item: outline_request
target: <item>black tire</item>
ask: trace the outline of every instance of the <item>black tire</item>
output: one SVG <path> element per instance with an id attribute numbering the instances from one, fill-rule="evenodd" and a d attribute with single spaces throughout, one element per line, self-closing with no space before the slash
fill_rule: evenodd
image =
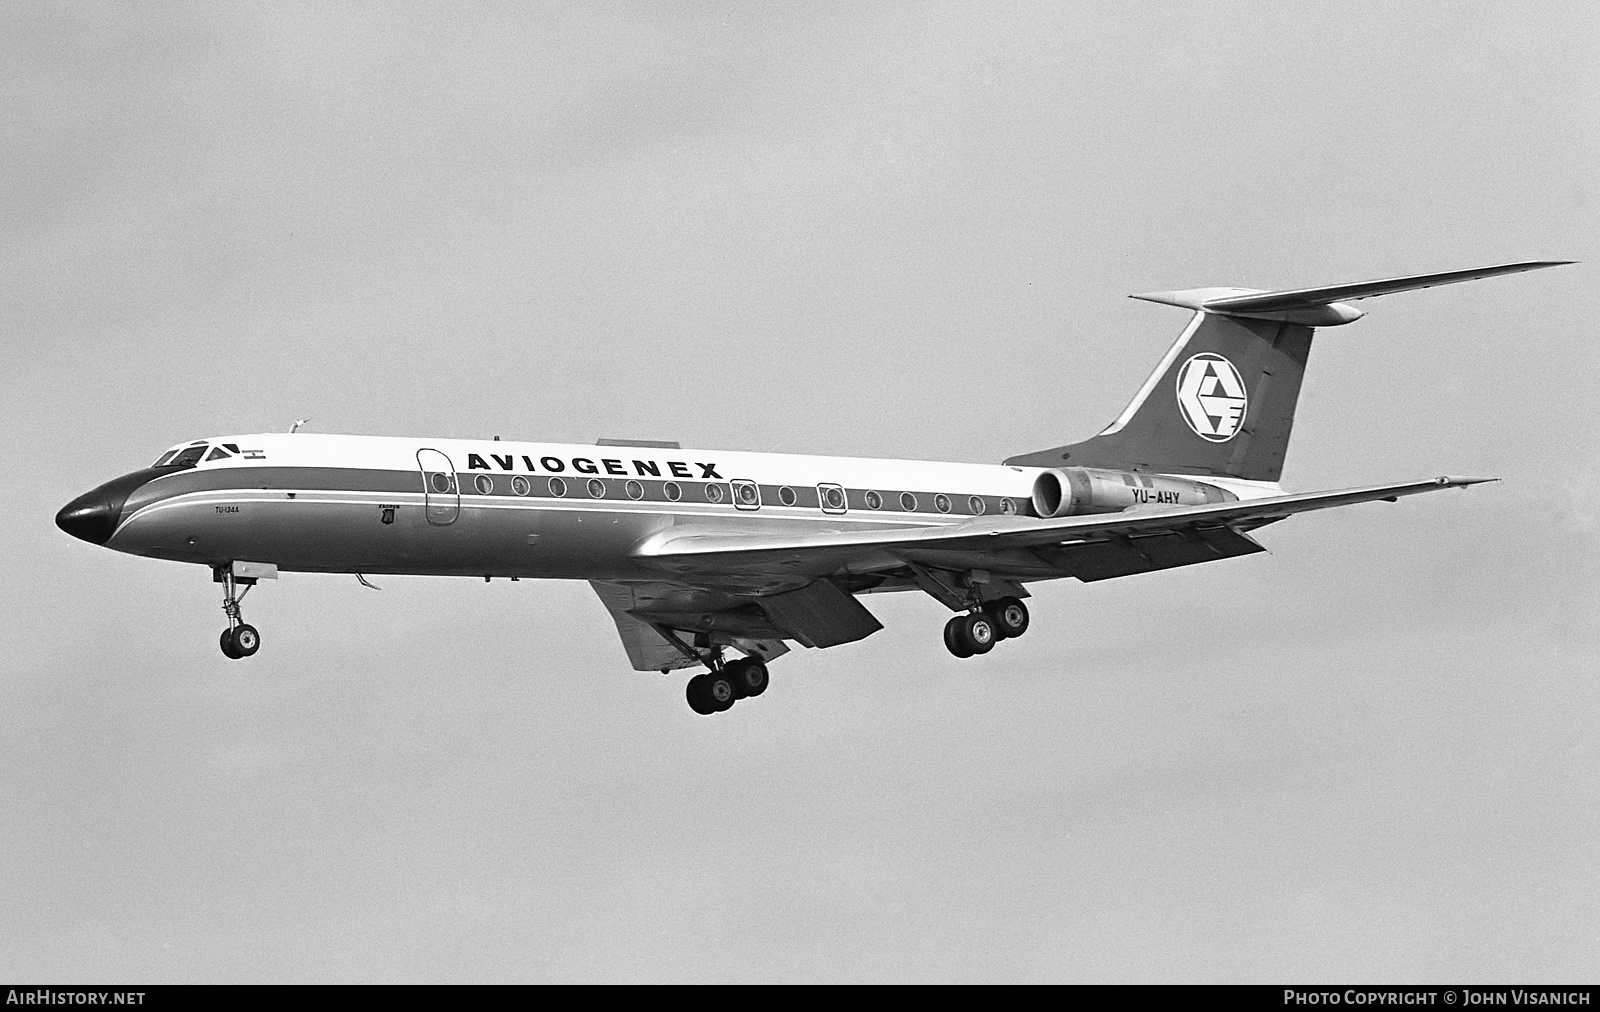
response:
<path id="1" fill-rule="evenodd" d="M 705 694 L 717 713 L 732 707 L 739 697 L 738 689 L 732 677 L 725 671 L 713 672 L 705 676 L 708 680 L 706 684 Z"/>
<path id="2" fill-rule="evenodd" d="M 989 603 L 984 606 L 984 611 L 994 627 L 997 639 L 1006 639 L 1019 637 L 1026 632 L 1030 621 L 1028 609 L 1020 599 L 1013 597 L 1007 597 Z"/>
<path id="3" fill-rule="evenodd" d="M 960 628 L 965 616 L 958 615 L 951 618 L 944 628 L 944 641 L 947 648 L 953 655 L 959 658 L 967 658 L 973 656 L 974 651 L 967 645 Z"/>
<path id="4" fill-rule="evenodd" d="M 718 712 L 707 691 L 708 675 L 702 674 L 691 678 L 686 685 L 686 699 L 690 708 L 697 714 L 708 715 Z"/>
<path id="5" fill-rule="evenodd" d="M 742 676 L 744 663 L 744 659 L 737 659 L 724 662 L 723 671 L 732 681 L 736 700 L 745 698 L 746 694 Z"/>
<path id="6" fill-rule="evenodd" d="M 240 659 L 240 655 L 234 651 L 232 640 L 233 629 L 229 628 L 222 631 L 220 639 L 220 647 L 223 654 L 230 659 Z"/>
<path id="7" fill-rule="evenodd" d="M 994 633 L 994 638 L 997 643 L 1008 637 L 1004 628 L 997 614 L 996 602 L 987 602 L 982 605 L 982 611 L 989 621 Z"/>
<path id="8" fill-rule="evenodd" d="M 252 656 L 258 651 L 260 644 L 260 635 L 254 627 L 247 624 L 241 624 L 233 629 L 231 636 L 231 644 L 236 655 L 241 658 Z"/>
<path id="9" fill-rule="evenodd" d="M 997 640 L 994 624 L 982 611 L 960 616 L 959 637 L 973 654 L 985 654 L 992 650 Z"/>
<path id="10" fill-rule="evenodd" d="M 748 657 L 728 663 L 724 670 L 732 677 L 738 697 L 743 698 L 759 696 L 767 689 L 769 682 L 768 670 L 760 658 Z"/>

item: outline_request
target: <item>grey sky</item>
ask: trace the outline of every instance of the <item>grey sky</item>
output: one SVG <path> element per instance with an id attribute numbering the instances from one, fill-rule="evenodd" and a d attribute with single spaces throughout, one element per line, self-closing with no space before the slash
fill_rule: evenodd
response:
<path id="1" fill-rule="evenodd" d="M 0 975 L 12 980 L 1592 980 L 1600 963 L 1600 608 L 1594 270 L 1600 226 L 1600 15 L 1590 3 L 1397 9 L 1392 4 L 655 6 L 58 6 L 23 1 L 0 12 L 0 417 L 12 523 L 0 528 Z M 859 644 L 783 658 L 762 700 L 708 721 L 683 706 L 681 678 L 631 673 L 607 615 L 585 585 L 389 579 L 377 595 L 344 578 L 289 575 L 249 598 L 263 652 L 237 665 L 217 653 L 218 597 L 205 571 L 96 551 L 53 528 L 60 504 L 184 438 L 287 428 L 396 435 L 677 438 L 689 445 L 986 461 L 1088 435 L 1114 416 L 1185 322 L 1182 312 L 1125 300 L 1125 293 L 1206 285 L 1297 286 L 1543 257 L 1592 263 L 1369 302 L 1370 318 L 1317 338 L 1284 481 L 1297 490 L 1461 472 L 1501 475 L 1500 485 L 1293 519 L 1262 533 L 1273 554 L 1129 580 L 1037 587 L 1032 633 L 984 658 L 955 662 L 938 641 L 943 609 L 910 595 L 868 599 L 888 629 Z"/>

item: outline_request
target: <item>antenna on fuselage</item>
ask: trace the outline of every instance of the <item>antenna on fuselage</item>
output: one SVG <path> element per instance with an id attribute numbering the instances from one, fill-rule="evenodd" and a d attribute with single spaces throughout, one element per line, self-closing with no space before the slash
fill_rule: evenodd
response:
<path id="1" fill-rule="evenodd" d="M 310 420 L 309 418 L 296 419 L 289 431 L 293 435 L 300 427 Z"/>

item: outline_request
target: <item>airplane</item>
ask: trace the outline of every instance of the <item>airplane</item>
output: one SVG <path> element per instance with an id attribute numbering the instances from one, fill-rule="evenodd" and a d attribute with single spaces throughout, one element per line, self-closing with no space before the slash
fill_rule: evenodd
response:
<path id="1" fill-rule="evenodd" d="M 1375 296 L 1572 263 L 1535 261 L 1326 287 L 1275 291 L 1209 287 L 1131 296 L 1193 311 L 1188 324 L 1117 419 L 1089 439 L 982 464 L 685 449 L 670 441 L 601 439 L 597 445 L 292 433 L 211 436 L 169 447 L 150 466 L 116 478 L 69 502 L 55 517 L 61 530 L 119 552 L 206 566 L 221 587 L 227 623 L 219 647 L 232 660 L 257 653 L 260 633 L 242 620 L 241 601 L 257 581 L 295 572 L 372 575 L 391 574 L 587 580 L 608 610 L 634 670 L 664 672 L 693 667 L 685 698 L 696 714 L 717 714 L 768 689 L 768 664 L 796 643 L 822 649 L 860 640 L 883 627 L 859 598 L 874 593 L 920 590 L 952 612 L 942 637 L 957 658 L 983 654 L 1030 629 L 1027 584 L 1069 577 L 1092 582 L 1263 552 L 1251 532 L 1297 513 L 1467 486 L 1494 479 L 1449 476 L 1394 484 L 1290 494 L 1279 483 L 1314 328 L 1347 325 L 1365 314 L 1350 303 Z"/>

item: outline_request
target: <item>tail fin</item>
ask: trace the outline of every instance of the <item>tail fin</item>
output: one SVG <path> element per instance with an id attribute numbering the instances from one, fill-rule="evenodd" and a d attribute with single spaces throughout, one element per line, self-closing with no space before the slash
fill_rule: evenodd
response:
<path id="1" fill-rule="evenodd" d="M 1215 288 L 1137 295 L 1133 298 L 1196 310 L 1194 318 L 1118 418 L 1099 434 L 1085 441 L 1008 458 L 1009 465 L 1055 467 L 1069 465 L 1277 481 L 1281 473 L 1314 328 L 1350 323 L 1365 314 L 1345 301 L 1564 264 L 1570 260 L 1522 263 L 1321 288 L 1268 292 L 1247 289 Z"/>

